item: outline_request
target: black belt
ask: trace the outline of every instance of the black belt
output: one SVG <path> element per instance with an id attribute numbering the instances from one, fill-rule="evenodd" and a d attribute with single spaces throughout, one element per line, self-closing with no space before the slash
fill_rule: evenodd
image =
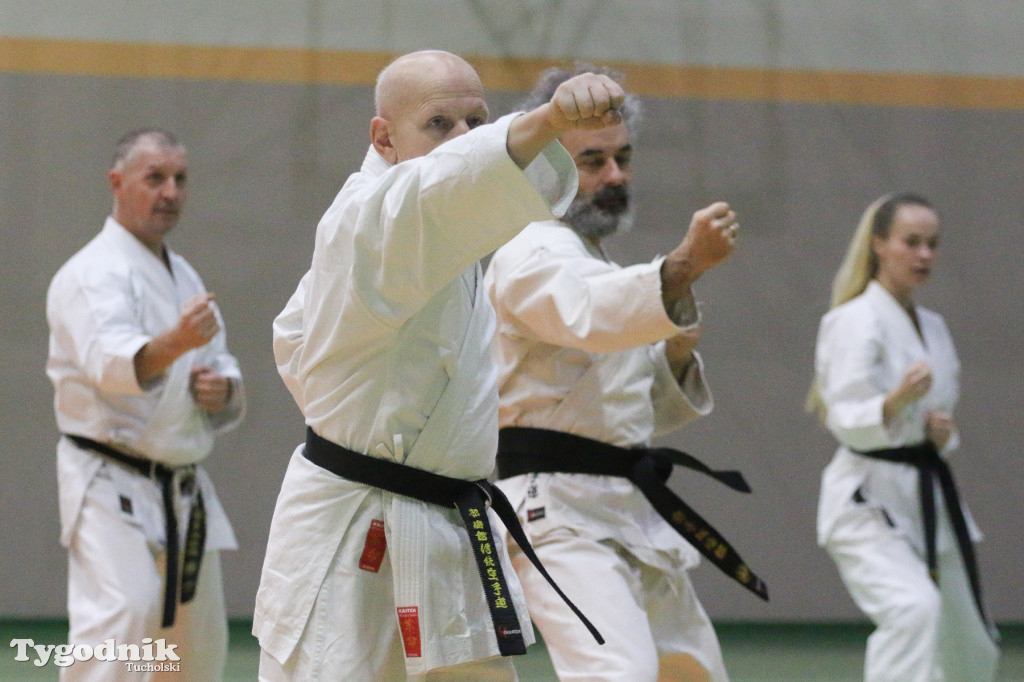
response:
<path id="1" fill-rule="evenodd" d="M 706 521 L 671 491 L 666 484 L 674 464 L 708 475 L 739 492 L 751 492 L 740 471 L 715 471 L 687 453 L 667 448 L 623 448 L 565 432 L 523 427 L 506 427 L 499 432 L 498 477 L 503 478 L 530 473 L 577 473 L 623 477 L 634 483 L 654 508 L 674 529 L 728 576 L 763 600 L 768 601 L 767 586 L 743 561 L 729 543 Z"/>
<path id="2" fill-rule="evenodd" d="M 307 460 L 340 477 L 442 507 L 457 509 L 461 516 L 472 547 L 494 626 L 500 653 L 504 656 L 526 654 L 526 646 L 500 563 L 494 552 L 495 543 L 486 512 L 489 503 L 529 559 L 588 629 L 599 644 L 605 643 L 599 632 L 557 586 L 540 562 L 533 550 L 511 505 L 502 493 L 485 479 L 469 481 L 444 476 L 350 450 L 323 438 L 308 427 L 303 455 Z"/>
<path id="3" fill-rule="evenodd" d="M 918 469 L 918 482 L 921 510 L 924 527 L 927 566 L 932 579 L 939 582 L 936 543 L 936 525 L 937 519 L 934 494 L 934 480 L 938 480 L 945 502 L 946 508 L 969 579 L 975 604 L 982 621 L 987 625 L 991 625 L 983 605 L 979 572 L 973 546 L 951 470 L 932 442 L 926 441 L 920 444 L 896 448 L 854 452 L 869 458 L 911 465 Z"/>
<path id="4" fill-rule="evenodd" d="M 194 471 L 194 465 L 171 467 L 155 461 L 126 454 L 106 444 L 76 435 L 64 434 L 80 448 L 101 454 L 147 477 L 155 478 L 161 484 L 164 508 L 166 540 L 166 560 L 164 602 L 162 628 L 174 625 L 180 586 L 180 603 L 187 603 L 194 599 L 206 537 L 206 515 L 200 488 L 195 484 L 187 531 L 179 585 L 179 536 L 176 510 L 174 503 L 174 487 L 173 482 L 176 471 L 184 469 Z"/>

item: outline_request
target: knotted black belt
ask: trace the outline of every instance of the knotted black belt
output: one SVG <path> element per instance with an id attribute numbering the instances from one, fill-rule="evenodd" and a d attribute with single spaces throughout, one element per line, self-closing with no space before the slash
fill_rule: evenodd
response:
<path id="1" fill-rule="evenodd" d="M 101 454 L 145 476 L 156 479 L 161 485 L 164 509 L 166 541 L 166 560 L 164 602 L 162 628 L 174 625 L 180 587 L 180 603 L 187 603 L 194 599 L 206 537 L 206 515 L 200 488 L 195 484 L 185 543 L 184 561 L 180 557 L 178 522 L 174 501 L 174 479 L 176 472 L 184 470 L 194 475 L 194 465 L 173 467 L 151 460 L 126 454 L 106 444 L 80 436 L 64 434 L 79 447 Z M 179 562 L 181 568 L 179 585 Z"/>
<path id="2" fill-rule="evenodd" d="M 705 474 L 739 492 L 751 492 L 741 472 L 713 470 L 689 454 L 668 448 L 623 448 L 565 432 L 523 427 L 506 427 L 499 432 L 498 477 L 503 478 L 530 473 L 577 473 L 623 477 L 633 482 L 660 515 L 683 537 L 728 576 L 763 600 L 768 601 L 767 585 L 753 573 L 728 542 L 706 521 L 670 490 L 666 484 L 674 464 Z"/>
<path id="3" fill-rule="evenodd" d="M 925 540 L 927 566 L 933 581 L 939 582 L 936 543 L 936 516 L 934 480 L 938 480 L 945 502 L 948 515 L 970 583 L 975 605 L 982 620 L 986 625 L 991 626 L 983 605 L 979 572 L 973 545 L 951 470 L 932 442 L 926 441 L 916 445 L 868 451 L 855 451 L 861 455 L 874 459 L 911 465 L 918 469 L 918 485 Z"/>
<path id="4" fill-rule="evenodd" d="M 494 554 L 495 543 L 486 512 L 489 503 L 528 558 L 588 629 L 600 645 L 605 643 L 599 632 L 558 587 L 537 558 L 508 499 L 485 479 L 470 481 L 448 477 L 353 451 L 322 438 L 307 426 L 307 436 L 303 454 L 307 460 L 340 477 L 442 507 L 457 509 L 461 516 L 472 547 L 495 630 L 500 653 L 504 656 L 526 654 L 526 646 L 498 556 Z"/>

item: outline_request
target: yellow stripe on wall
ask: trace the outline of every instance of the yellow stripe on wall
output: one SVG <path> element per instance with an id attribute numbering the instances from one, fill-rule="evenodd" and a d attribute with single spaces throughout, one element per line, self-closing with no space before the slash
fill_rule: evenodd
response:
<path id="1" fill-rule="evenodd" d="M 328 51 L 294 48 L 256 48 L 72 41 L 42 39 L 0 38 L 0 72 L 118 77 L 187 79 L 340 85 L 373 85 L 377 74 L 396 54 L 383 53 Z M 630 90 L 641 95 L 658 97 L 972 109 L 1024 110 L 1024 79 L 949 75 L 780 70 L 603 62 L 626 73 Z M 526 91 L 542 69 L 566 63 L 561 60 L 540 60 L 466 56 L 480 74 L 486 89 Z"/>

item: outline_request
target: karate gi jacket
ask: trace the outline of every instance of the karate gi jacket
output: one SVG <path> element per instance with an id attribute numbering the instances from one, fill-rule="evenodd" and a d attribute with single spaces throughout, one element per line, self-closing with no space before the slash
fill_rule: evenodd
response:
<path id="1" fill-rule="evenodd" d="M 511 115 L 443 144 L 424 157 L 389 165 L 371 146 L 360 170 L 349 178 L 318 226 L 311 268 L 274 326 L 275 355 L 280 372 L 312 429 L 324 438 L 358 452 L 462 480 L 486 478 L 493 471 L 497 441 L 496 371 L 489 347 L 493 331 L 493 311 L 482 289 L 479 260 L 533 221 L 563 213 L 575 194 L 577 175 L 571 158 L 558 142 L 548 145 L 524 172 L 508 157 L 506 142 Z M 469 542 L 457 512 L 341 479 L 297 457 L 287 471 L 275 512 L 255 613 L 254 632 L 265 650 L 282 662 L 292 655 L 333 557 L 357 567 L 367 528 L 350 528 L 350 520 L 363 503 L 373 505 L 384 522 L 396 607 L 419 607 L 423 656 L 406 660 L 409 674 L 498 654 Z M 532 642 L 532 630 L 515 575 L 502 548 L 500 555 L 527 643 Z M 395 613 L 359 616 L 395 620 Z M 492 511 L 490 523 L 502 528 Z"/>
<path id="2" fill-rule="evenodd" d="M 180 255 L 166 248 L 170 268 L 118 222 L 108 216 L 102 231 L 63 265 L 52 279 L 47 296 L 47 317 L 50 329 L 47 373 L 55 388 L 54 408 L 59 431 L 114 445 L 128 452 L 172 466 L 200 463 L 211 452 L 216 434 L 233 429 L 244 417 L 246 398 L 238 362 L 227 350 L 223 319 L 214 305 L 220 329 L 207 345 L 183 353 L 159 378 L 140 386 L 134 370 L 134 356 L 152 338 L 174 327 L 186 301 L 207 291 L 199 275 Z M 58 444 L 58 472 L 62 544 L 70 543 L 87 488 L 106 460 L 100 455 L 80 449 L 64 438 Z M 111 477 L 133 502 L 130 522 L 140 524 L 152 543 L 164 542 L 163 506 L 158 486 L 118 466 L 110 466 Z M 207 364 L 234 382 L 230 402 L 222 411 L 211 415 L 196 405 L 189 389 L 189 373 L 195 364 Z M 235 537 L 208 475 L 198 466 L 197 475 L 207 513 L 207 550 L 236 548 Z"/>
<path id="3" fill-rule="evenodd" d="M 662 300 L 660 270 L 664 257 L 624 268 L 606 260 L 599 250 L 560 221 L 534 222 L 492 256 L 484 281 L 497 315 L 496 353 L 499 371 L 500 425 L 542 428 L 571 433 L 623 447 L 648 444 L 652 438 L 678 428 L 712 410 L 714 404 L 697 352 L 680 383 L 673 375 L 664 351 L 664 340 L 699 323 L 699 313 L 691 295 L 670 319 Z M 565 529 L 598 540 L 612 539 L 646 563 L 667 571 L 697 565 L 700 554 L 663 520 L 633 483 L 622 478 L 559 474 L 518 475 L 499 483 L 520 513 L 527 533 L 536 539 L 555 529 Z"/>
<path id="4" fill-rule="evenodd" d="M 882 285 L 872 279 L 862 294 L 828 312 L 820 322 L 815 357 L 816 385 L 827 408 L 827 426 L 840 445 L 823 474 L 817 521 L 818 544 L 825 546 L 859 491 L 868 504 L 880 508 L 894 527 L 923 557 L 925 552 L 917 469 L 910 465 L 870 459 L 853 452 L 913 445 L 924 441 L 926 416 L 930 410 L 952 413 L 959 397 L 959 362 L 950 332 L 939 314 L 916 305 L 915 310 L 920 326 L 920 335 L 907 312 Z M 932 387 L 922 399 L 904 408 L 886 425 L 883 421 L 883 404 L 886 393 L 898 385 L 911 363 L 925 359 L 932 369 Z M 936 490 L 937 551 L 956 550 L 942 494 Z M 941 453 L 944 458 L 958 448 L 960 435 L 955 430 Z M 982 537 L 962 502 L 973 540 Z"/>

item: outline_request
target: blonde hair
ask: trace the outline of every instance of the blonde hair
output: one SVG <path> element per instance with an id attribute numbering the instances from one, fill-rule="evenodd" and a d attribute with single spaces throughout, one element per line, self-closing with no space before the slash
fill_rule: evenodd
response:
<path id="1" fill-rule="evenodd" d="M 888 238 L 898 208 L 904 205 L 919 205 L 935 210 L 930 201 L 917 193 L 904 192 L 884 195 L 870 204 L 863 213 L 845 254 L 844 258 L 833 280 L 830 306 L 831 310 L 855 298 L 864 292 L 869 282 L 877 275 L 879 264 L 877 255 L 873 248 L 873 237 Z M 805 401 L 805 410 L 816 415 L 823 424 L 827 416 L 827 409 L 815 382 L 811 387 Z"/>

